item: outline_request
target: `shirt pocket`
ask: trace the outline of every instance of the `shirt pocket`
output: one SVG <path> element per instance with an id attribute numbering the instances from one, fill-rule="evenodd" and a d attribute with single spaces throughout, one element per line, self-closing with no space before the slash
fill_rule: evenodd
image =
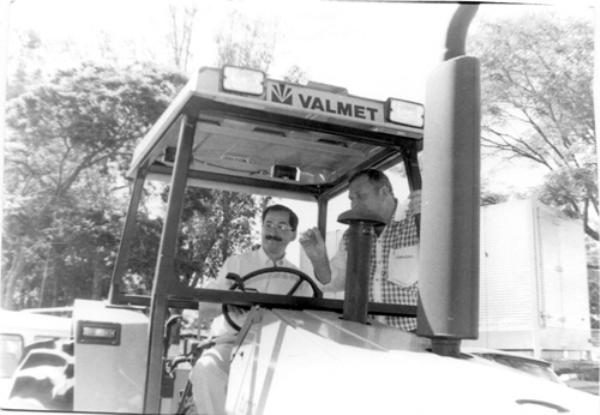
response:
<path id="1" fill-rule="evenodd" d="M 388 280 L 391 282 L 396 284 L 401 287 L 407 287 L 415 283 L 418 278 L 418 269 L 419 245 L 413 245 L 391 250 L 388 259 Z"/>

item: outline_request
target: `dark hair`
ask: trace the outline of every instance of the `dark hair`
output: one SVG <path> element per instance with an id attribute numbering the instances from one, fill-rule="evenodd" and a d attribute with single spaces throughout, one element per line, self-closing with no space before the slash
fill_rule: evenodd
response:
<path id="1" fill-rule="evenodd" d="M 262 222 L 264 222 L 266 216 L 270 211 L 279 212 L 284 212 L 288 213 L 289 217 L 288 221 L 292 231 L 296 231 L 299 221 L 297 215 L 289 208 L 283 205 L 276 204 L 266 207 L 262 214 Z"/>
<path id="2" fill-rule="evenodd" d="M 381 170 L 368 168 L 358 171 L 351 175 L 348 182 L 351 183 L 360 177 L 365 176 L 368 178 L 369 182 L 375 185 L 379 189 L 385 186 L 393 195 L 393 191 L 391 183 L 388 177 Z"/>

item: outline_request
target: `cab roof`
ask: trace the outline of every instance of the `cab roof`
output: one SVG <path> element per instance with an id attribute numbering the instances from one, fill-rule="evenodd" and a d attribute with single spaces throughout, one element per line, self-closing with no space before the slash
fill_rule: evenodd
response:
<path id="1" fill-rule="evenodd" d="M 146 171 L 151 179 L 168 180 L 172 171 L 174 156 L 184 113 L 196 121 L 192 160 L 189 173 L 189 184 L 231 190 L 261 193 L 261 189 L 269 189 L 269 195 L 279 192 L 286 196 L 298 198 L 313 197 L 327 192 L 335 193 L 353 172 L 366 167 L 384 167 L 396 163 L 410 152 L 417 152 L 422 149 L 423 127 L 394 124 L 386 119 L 389 103 L 350 95 L 345 89 L 316 83 L 301 85 L 265 78 L 262 93 L 254 95 L 242 94 L 225 90 L 223 86 L 223 70 L 214 68 L 202 68 L 185 86 L 137 146 L 128 175 L 134 178 L 139 171 Z"/>

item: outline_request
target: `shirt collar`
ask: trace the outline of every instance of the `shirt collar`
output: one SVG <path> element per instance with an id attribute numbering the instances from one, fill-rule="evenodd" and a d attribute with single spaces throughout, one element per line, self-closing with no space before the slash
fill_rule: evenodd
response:
<path id="1" fill-rule="evenodd" d="M 258 254 L 260 259 L 261 263 L 265 265 L 265 267 L 269 267 L 273 266 L 274 262 L 266 253 L 263 248 L 264 247 L 261 247 Z M 275 262 L 275 266 L 283 266 L 284 264 L 285 254 L 284 256 Z"/>
<path id="2" fill-rule="evenodd" d="M 395 207 L 394 208 L 394 212 L 392 218 L 389 223 L 385 224 L 377 225 L 373 228 L 378 238 L 382 233 L 392 222 L 396 222 L 402 220 L 402 215 L 398 214 L 403 210 L 399 207 L 399 204 L 396 198 L 394 198 Z"/>

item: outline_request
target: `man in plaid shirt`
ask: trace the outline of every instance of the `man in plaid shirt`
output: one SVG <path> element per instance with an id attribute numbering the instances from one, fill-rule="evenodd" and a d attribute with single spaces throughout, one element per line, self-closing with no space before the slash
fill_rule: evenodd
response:
<path id="1" fill-rule="evenodd" d="M 417 281 L 418 235 L 415 215 L 419 213 L 420 205 L 420 191 L 412 192 L 406 215 L 401 210 L 395 197 L 388 177 L 381 171 L 374 169 L 366 169 L 354 174 L 349 180 L 349 196 L 352 208 L 377 212 L 385 221 L 385 226 L 376 227 L 371 235 L 372 239 L 369 272 L 369 301 L 409 305 L 417 305 L 418 291 Z M 338 252 L 328 261 L 324 241 L 317 228 L 311 228 L 301 236 L 300 241 L 313 266 L 315 273 L 321 282 L 329 283 L 326 289 L 330 291 L 344 290 L 347 252 L 346 245 L 346 234 Z M 376 318 L 385 324 L 407 331 L 416 330 L 416 318 L 382 316 Z"/>

